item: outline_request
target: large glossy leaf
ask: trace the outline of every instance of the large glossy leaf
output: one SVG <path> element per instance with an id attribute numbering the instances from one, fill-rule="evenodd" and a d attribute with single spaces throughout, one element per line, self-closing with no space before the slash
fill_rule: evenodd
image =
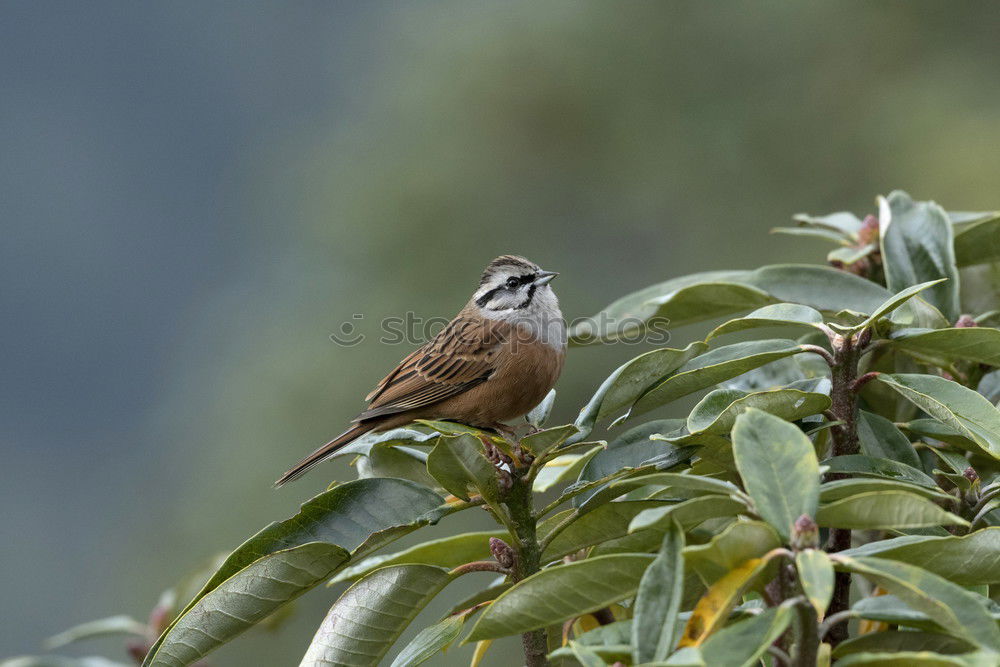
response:
<path id="1" fill-rule="evenodd" d="M 880 237 L 883 265 L 888 288 L 894 292 L 929 281 L 943 278 L 948 280 L 925 291 L 925 299 L 940 310 L 950 322 L 959 316 L 959 279 L 953 246 L 953 230 L 946 213 L 935 202 L 914 202 L 906 192 L 894 191 L 885 198 L 879 198 Z"/>
<path id="2" fill-rule="evenodd" d="M 496 467 L 486 458 L 483 443 L 474 435 L 463 434 L 452 437 L 441 437 L 428 456 L 427 463 L 428 472 L 436 479 L 441 486 L 454 495 L 467 501 L 471 494 L 479 494 L 490 502 L 499 500 L 499 485 Z"/>
<path id="3" fill-rule="evenodd" d="M 684 560 L 682 554 L 684 546 L 684 532 L 678 524 L 672 523 L 666 530 L 658 554 L 642 576 L 634 606 L 631 639 L 634 663 L 664 660 L 673 648 L 680 606 L 684 592 Z"/>
<path id="4" fill-rule="evenodd" d="M 788 603 L 775 608 L 768 609 L 755 616 L 726 626 L 709 637 L 700 647 L 706 665 L 722 665 L 734 667 L 750 667 L 758 664 L 759 659 L 787 628 L 792 620 L 792 610 Z"/>
<path id="5" fill-rule="evenodd" d="M 582 470 L 591 458 L 606 447 L 606 443 L 592 445 L 590 449 L 581 454 L 562 454 L 547 461 L 538 473 L 533 483 L 533 491 L 538 492 L 544 492 L 557 485 L 576 480 Z"/>
<path id="6" fill-rule="evenodd" d="M 764 267 L 751 271 L 720 271 L 695 274 L 678 278 L 654 285 L 619 299 L 589 320 L 578 325 L 571 331 L 572 340 L 578 344 L 612 340 L 641 331 L 647 322 L 654 317 L 667 322 L 671 328 L 781 302 L 794 303 L 833 313 L 846 309 L 861 313 L 871 313 L 890 296 L 890 292 L 870 281 L 829 267 L 791 264 Z"/>
<path id="7" fill-rule="evenodd" d="M 336 601 L 317 630 L 309 647 L 300 663 L 300 667 L 339 667 L 351 665 L 364 666 L 377 664 L 406 627 L 423 608 L 451 579 L 447 569 L 427 565 L 399 565 L 376 570 L 353 585 Z"/>
<path id="8" fill-rule="evenodd" d="M 1000 366 L 1000 329 L 985 327 L 969 327 L 967 328 L 951 328 L 931 330 L 905 330 L 894 336 L 892 340 L 894 346 L 914 353 L 923 358 L 930 360 L 943 360 L 947 361 L 966 360 L 993 366 Z"/>
<path id="9" fill-rule="evenodd" d="M 822 620 L 833 595 L 834 587 L 834 569 L 829 557 L 825 552 L 819 549 L 805 549 L 795 554 L 795 564 L 801 586 L 807 598 L 816 610 L 817 618 Z"/>
<path id="10" fill-rule="evenodd" d="M 699 575 L 705 583 L 710 585 L 731 570 L 751 559 L 758 558 L 781 545 L 780 537 L 769 525 L 758 521 L 737 521 L 731 524 L 705 544 L 687 546 L 684 551 L 685 560 Z"/>
<path id="11" fill-rule="evenodd" d="M 540 628 L 591 612 L 633 595 L 637 588 L 642 574 L 653 559 L 653 555 L 639 554 L 618 554 L 591 558 L 545 569 L 520 582 L 504 593 L 484 610 L 466 641 L 474 641 L 521 633 Z"/>
<path id="12" fill-rule="evenodd" d="M 392 446 L 382 443 L 378 443 L 372 446 L 367 457 L 359 457 L 357 467 L 360 477 L 384 477 L 406 479 L 431 488 L 442 488 L 428 473 L 426 467 L 427 453 L 413 448 L 401 446 Z"/>
<path id="13" fill-rule="evenodd" d="M 880 622 L 938 632 L 946 631 L 942 626 L 932 620 L 930 616 L 908 604 L 895 595 L 880 595 L 872 597 L 862 598 L 853 604 L 850 611 L 852 616 Z M 984 597 L 973 594 L 978 605 L 995 621 L 1000 621 L 1000 606 Z"/>
<path id="14" fill-rule="evenodd" d="M 110 660 L 99 656 L 71 657 L 47 655 L 48 656 L 20 656 L 0 661 L 0 667 L 129 667 L 124 663 Z"/>
<path id="15" fill-rule="evenodd" d="M 767 560 L 762 557 L 746 561 L 729 572 L 714 583 L 696 605 L 683 631 L 678 647 L 701 646 L 709 636 L 725 622 L 740 596 L 753 580 L 767 566 Z"/>
<path id="16" fill-rule="evenodd" d="M 314 542 L 264 556 L 220 583 L 194 603 L 171 627 L 152 658 L 147 657 L 148 663 L 155 667 L 181 667 L 191 664 L 270 615 L 284 605 L 324 581 L 350 557 L 349 552 L 336 545 Z"/>
<path id="17" fill-rule="evenodd" d="M 629 524 L 629 533 L 656 527 L 666 522 L 675 522 L 681 525 L 686 529 L 691 528 L 709 519 L 721 517 L 730 517 L 746 511 L 746 507 L 744 503 L 727 496 L 707 495 L 692 498 L 676 504 L 670 503 L 643 510 Z"/>
<path id="18" fill-rule="evenodd" d="M 954 504 L 957 499 L 941 490 L 918 485 L 908 482 L 879 478 L 854 478 L 836 480 L 822 484 L 820 488 L 820 504 L 829 504 L 835 501 L 865 493 L 875 492 L 898 491 L 913 493 L 936 501 Z"/>
<path id="19" fill-rule="evenodd" d="M 978 393 L 961 385 L 937 376 L 918 374 L 879 374 L 877 379 L 891 387 L 934 418 L 955 429 L 976 443 L 987 453 L 996 458 L 1000 458 L 1000 411 Z"/>
<path id="20" fill-rule="evenodd" d="M 797 427 L 763 411 L 752 409 L 738 416 L 733 431 L 733 449 L 736 463 L 748 494 L 753 498 L 758 514 L 764 519 L 787 541 L 790 537 L 793 523 L 801 515 L 815 516 L 818 504 L 819 486 L 819 469 L 812 443 Z"/>
<path id="21" fill-rule="evenodd" d="M 869 456 L 893 460 L 919 469 L 921 465 L 920 459 L 908 438 L 890 421 L 880 415 L 862 410 L 859 414 L 857 422 L 857 431 L 860 442 L 860 448 L 862 453 Z"/>
<path id="22" fill-rule="evenodd" d="M 961 267 L 999 261 L 1000 255 L 1000 213 L 996 212 L 972 213 L 957 213 L 949 212 L 948 215 L 953 224 L 954 234 L 954 247 L 957 265 Z"/>
<path id="23" fill-rule="evenodd" d="M 823 323 L 823 317 L 820 312 L 808 306 L 786 303 L 779 303 L 765 306 L 755 310 L 743 317 L 732 319 L 717 327 L 707 336 L 706 340 L 725 334 L 754 328 L 780 326 L 796 326 L 812 329 Z"/>
<path id="24" fill-rule="evenodd" d="M 911 652 L 907 650 L 891 653 L 876 652 L 870 653 L 857 653 L 846 656 L 837 662 L 838 667 L 983 667 L 987 667 L 996 663 L 991 659 L 986 662 L 969 662 L 962 657 L 945 655 L 927 651 Z"/>
<path id="25" fill-rule="evenodd" d="M 863 455 L 845 455 L 823 460 L 822 464 L 828 468 L 828 472 L 849 474 L 864 477 L 881 478 L 910 483 L 936 490 L 938 488 L 934 480 L 920 470 L 896 461 Z"/>
<path id="26" fill-rule="evenodd" d="M 776 339 L 742 342 L 717 348 L 696 357 L 682 366 L 673 374 L 650 389 L 637 400 L 629 415 L 634 416 L 659 407 L 691 393 L 713 386 L 724 380 L 732 378 L 771 362 L 802 352 L 801 346 L 793 340 Z"/>
<path id="27" fill-rule="evenodd" d="M 799 225 L 811 228 L 815 228 L 828 230 L 837 235 L 839 239 L 846 241 L 855 240 L 864 223 L 853 213 L 842 211 L 820 216 L 803 213 L 793 215 L 793 220 Z"/>
<path id="28" fill-rule="evenodd" d="M 947 635 L 930 632 L 885 631 L 866 634 L 844 641 L 834 649 L 833 656 L 837 658 L 856 653 L 867 652 L 888 653 L 900 651 L 932 651 L 937 653 L 952 654 L 968 652 L 973 650 L 974 646 L 963 640 Z"/>
<path id="29" fill-rule="evenodd" d="M 692 433 L 702 433 L 718 435 L 728 433 L 739 415 L 752 408 L 764 411 L 785 420 L 792 421 L 823 412 L 830 407 L 830 399 L 825 394 L 790 388 L 778 388 L 748 393 L 737 389 L 718 389 L 706 395 L 692 410 L 687 419 L 687 429 Z"/>
<path id="30" fill-rule="evenodd" d="M 988 527 L 963 536 L 905 536 L 872 542 L 843 552 L 847 556 L 872 556 L 905 562 L 922 568 L 958 584 L 966 586 L 1000 583 L 1000 527 Z"/>
<path id="31" fill-rule="evenodd" d="M 581 515 L 574 520 L 547 545 L 543 557 L 543 562 L 557 559 L 586 547 L 627 535 L 629 522 L 638 514 L 644 510 L 665 505 L 664 501 L 646 500 L 605 503 L 592 511 Z M 544 537 L 544 526 L 538 530 Z"/>
<path id="32" fill-rule="evenodd" d="M 177 642 L 172 630 L 200 600 L 242 570 L 265 556 L 315 542 L 320 542 L 347 550 L 355 559 L 407 533 L 437 520 L 444 502 L 441 496 L 427 488 L 406 480 L 369 478 L 357 480 L 337 486 L 315 497 L 303 505 L 296 515 L 284 521 L 271 524 L 239 546 L 227 559 L 151 649 L 143 665 L 153 665 L 159 653 Z"/>
<path id="33" fill-rule="evenodd" d="M 979 646 L 996 650 L 1000 647 L 1000 631 L 996 623 L 986 611 L 978 596 L 936 575 L 913 565 L 872 557 L 859 557 L 855 558 L 838 555 L 835 560 L 838 568 L 861 574 L 900 598 L 913 608 L 926 614 L 948 631 Z"/>
<path id="34" fill-rule="evenodd" d="M 589 433 L 597 421 L 604 419 L 629 406 L 643 393 L 657 381 L 671 373 L 705 350 L 707 345 L 701 342 L 694 342 L 683 349 L 665 348 L 654 350 L 638 356 L 627 362 L 614 371 L 601 385 L 587 404 L 581 410 L 575 424 L 583 432 Z"/>
<path id="35" fill-rule="evenodd" d="M 490 555 L 489 541 L 490 537 L 501 537 L 507 532 L 499 530 L 463 533 L 421 543 L 395 553 L 375 555 L 364 559 L 342 570 L 331 580 L 331 584 L 355 579 L 381 567 L 408 563 L 433 565 L 450 569 L 467 562 L 484 559 Z"/>
<path id="36" fill-rule="evenodd" d="M 858 494 L 831 503 L 820 508 L 816 518 L 818 524 L 822 526 L 856 529 L 896 529 L 948 525 L 968 525 L 967 521 L 943 509 L 927 498 L 904 491 L 877 491 Z"/>
<path id="37" fill-rule="evenodd" d="M 946 280 L 942 278 L 935 280 L 928 281 L 906 287 L 890 297 L 873 311 L 866 319 L 851 328 L 854 332 L 870 327 L 880 318 L 894 311 L 921 292 Z"/>

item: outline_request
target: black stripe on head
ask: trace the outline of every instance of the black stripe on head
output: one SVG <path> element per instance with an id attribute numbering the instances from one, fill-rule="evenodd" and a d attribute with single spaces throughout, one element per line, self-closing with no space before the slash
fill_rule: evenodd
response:
<path id="1" fill-rule="evenodd" d="M 533 284 L 529 287 L 526 299 L 516 306 L 515 309 L 522 309 L 528 307 L 531 303 L 537 287 L 537 286 Z"/>
<path id="2" fill-rule="evenodd" d="M 489 263 L 484 271 L 481 278 L 480 285 L 485 284 L 490 276 L 499 268 L 507 266 L 513 267 L 527 273 L 532 273 L 538 270 L 538 267 L 531 262 L 522 257 L 511 255 L 503 255 L 496 258 Z"/>

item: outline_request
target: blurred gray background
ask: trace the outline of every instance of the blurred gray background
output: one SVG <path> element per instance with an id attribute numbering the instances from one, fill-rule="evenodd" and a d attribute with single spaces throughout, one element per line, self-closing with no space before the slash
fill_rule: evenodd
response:
<path id="1" fill-rule="evenodd" d="M 341 462 L 277 492 L 270 483 L 296 459 L 341 430 L 369 389 L 410 347 L 379 344 L 379 319 L 405 313 L 450 317 L 467 299 L 485 262 L 500 253 L 517 252 L 563 274 L 554 284 L 568 318 L 588 315 L 623 293 L 685 272 L 789 261 L 823 261 L 824 244 L 767 234 L 797 211 L 870 210 L 875 195 L 899 187 L 957 210 L 999 207 L 1000 4 L 988 2 L 547 2 L 276 2 L 66 3 L 8 0 L 0 4 L 0 464 L 0 656 L 37 652 L 44 637 L 84 620 L 123 612 L 143 619 L 163 588 L 273 520 L 283 518 L 332 479 L 353 476 Z M 303 598 L 292 621 L 275 634 L 254 631 L 211 657 L 216 666 L 295 664 L 337 590 L 322 589 Z M 567 422 L 611 368 L 638 351 L 627 346 L 573 350 L 559 388 L 555 419 Z M 354 348 L 337 347 L 328 336 L 351 320 L 368 339 Z M 121 642 L 111 639 L 78 649 L 123 658 Z M 470 516 L 428 534 L 485 524 L 486 516 Z M 470 647 L 453 648 L 439 664 L 467 664 Z M 432 623 L 445 607 L 440 602 L 417 622 Z M 491 664 L 514 664 L 497 650 Z"/>

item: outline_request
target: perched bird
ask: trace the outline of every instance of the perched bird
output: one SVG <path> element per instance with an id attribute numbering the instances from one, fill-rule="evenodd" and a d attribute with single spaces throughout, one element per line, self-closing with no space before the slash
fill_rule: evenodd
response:
<path id="1" fill-rule="evenodd" d="M 352 427 L 296 464 L 276 482 L 276 487 L 295 479 L 368 431 L 384 431 L 420 419 L 451 420 L 477 427 L 510 432 L 502 423 L 525 415 L 547 395 L 560 375 L 565 356 L 566 330 L 556 296 L 548 284 L 559 274 L 544 270 L 520 256 L 504 255 L 489 263 L 473 296 L 455 318 L 434 338 L 401 361 L 366 398 L 369 407 L 355 418 Z"/>

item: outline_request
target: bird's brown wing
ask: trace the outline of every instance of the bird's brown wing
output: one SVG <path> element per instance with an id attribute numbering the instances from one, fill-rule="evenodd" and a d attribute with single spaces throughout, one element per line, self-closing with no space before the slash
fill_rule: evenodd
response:
<path id="1" fill-rule="evenodd" d="M 427 406 L 463 392 L 488 379 L 494 370 L 496 357 L 504 338 L 505 325 L 492 320 L 465 317 L 461 313 L 431 341 L 406 357 L 397 367 L 380 382 L 366 400 L 370 401 L 370 407 L 353 420 L 359 421 Z"/>

